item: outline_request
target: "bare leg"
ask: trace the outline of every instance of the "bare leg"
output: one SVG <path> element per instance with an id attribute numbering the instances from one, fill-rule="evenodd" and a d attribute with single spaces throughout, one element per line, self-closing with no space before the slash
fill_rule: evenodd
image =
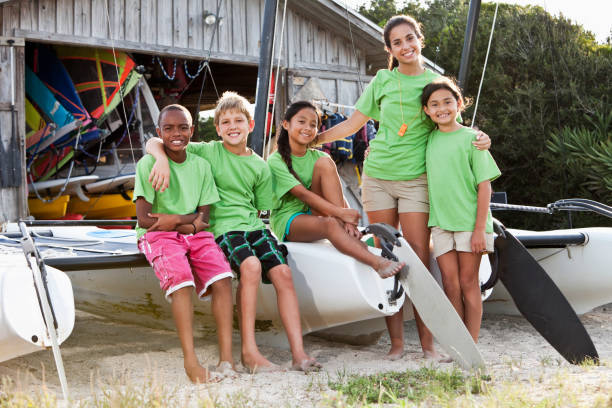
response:
<path id="1" fill-rule="evenodd" d="M 308 356 L 304 351 L 299 308 L 299 307 L 290 269 L 288 265 L 277 265 L 268 271 L 268 276 L 275 288 L 277 295 L 277 302 L 278 308 L 288 339 L 292 354 L 293 362 L 293 367 L 301 367 L 305 369 L 317 369 L 321 367 L 316 361 Z"/>
<path id="2" fill-rule="evenodd" d="M 402 356 L 404 349 L 403 306 L 395 315 L 385 317 L 385 322 L 388 330 L 391 343 L 391 347 L 387 355 L 388 359 L 397 359 Z M 397 209 L 386 209 L 388 210 L 371 211 L 367 213 L 370 223 L 385 223 L 394 227 L 397 228 L 399 219 L 398 216 Z M 375 239 L 377 246 L 380 246 L 377 239 Z"/>
<path id="3" fill-rule="evenodd" d="M 367 245 L 355 237 L 349 235 L 339 221 L 332 217 L 308 215 L 303 214 L 296 217 L 291 224 L 288 239 L 294 242 L 312 242 L 321 239 L 326 238 L 342 253 L 370 266 L 377 271 L 382 278 L 386 278 L 399 272 L 403 264 L 386 259 L 372 253 L 367 249 Z"/>
<path id="4" fill-rule="evenodd" d="M 255 321 L 257 292 L 261 278 L 261 263 L 254 255 L 244 260 L 240 266 L 239 306 L 241 333 L 241 354 L 242 364 L 251 371 L 256 371 L 258 367 L 262 369 L 274 366 L 259 351 L 255 339 Z"/>
<path id="5" fill-rule="evenodd" d="M 437 260 L 441 273 L 444 290 L 449 300 L 462 320 L 464 321 L 464 304 L 459 275 L 459 259 L 457 251 L 451 250 L 438 257 Z"/>
<path id="6" fill-rule="evenodd" d="M 232 328 L 233 310 L 231 284 L 231 278 L 225 278 L 215 282 L 211 285 L 212 293 L 212 309 L 217 328 L 217 335 L 219 347 L 219 364 L 222 362 L 229 362 L 233 368 L 234 364 L 232 353 Z"/>
<path id="7" fill-rule="evenodd" d="M 170 295 L 172 299 L 171 307 L 175 323 L 181 344 L 184 358 L 184 366 L 186 373 L 192 382 L 197 383 L 202 383 L 208 381 L 209 375 L 206 369 L 201 366 L 195 353 L 193 337 L 193 322 L 192 287 L 183 287 Z"/>
<path id="8" fill-rule="evenodd" d="M 482 254 L 476 254 L 469 252 L 459 252 L 459 278 L 464 306 L 464 321 L 467 328 L 476 343 L 477 342 L 482 318 L 482 301 L 478 276 L 479 266 L 482 258 Z"/>
<path id="9" fill-rule="evenodd" d="M 429 269 L 429 255 L 430 231 L 427 225 L 429 216 L 429 213 L 422 213 L 417 212 L 413 213 L 400 213 L 399 217 L 403 235 L 406 240 L 410 245 L 425 266 Z M 423 352 L 426 358 L 440 358 L 441 356 L 435 349 L 433 343 L 434 339 L 432 334 L 426 326 L 415 308 L 414 311 L 416 324 Z"/>
<path id="10" fill-rule="evenodd" d="M 343 195 L 341 182 L 337 170 L 335 163 L 328 157 L 323 157 L 318 159 L 314 166 L 311 186 L 310 190 L 338 207 L 346 208 L 345 200 Z M 314 210 L 311 210 L 313 215 L 323 215 Z"/>

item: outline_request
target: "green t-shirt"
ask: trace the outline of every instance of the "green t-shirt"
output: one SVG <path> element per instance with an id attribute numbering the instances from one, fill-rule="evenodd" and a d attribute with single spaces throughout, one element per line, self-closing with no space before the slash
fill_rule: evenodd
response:
<path id="1" fill-rule="evenodd" d="M 472 141 L 476 140 L 476 131 L 465 126 L 460 129 L 452 132 L 442 132 L 437 129 L 433 131 L 429 137 L 426 160 L 430 206 L 429 221 L 429 226 L 435 226 L 450 231 L 473 231 L 476 222 L 477 206 L 478 184 L 486 180 L 494 180 L 502 174 L 488 150 L 481 151 L 472 145 Z M 489 210 L 487 218 L 486 232 L 493 232 L 492 218 Z"/>
<path id="2" fill-rule="evenodd" d="M 220 140 L 206 143 L 190 143 L 187 147 L 187 151 L 206 159 L 211 166 L 213 175 L 219 194 L 220 200 L 212 206 L 210 217 L 210 230 L 216 237 L 230 231 L 252 231 L 265 228 L 263 221 L 258 217 L 258 210 L 269 210 L 273 208 L 275 201 L 270 171 L 268 165 L 261 157 L 254 153 L 248 156 L 240 156 L 227 151 Z"/>
<path id="3" fill-rule="evenodd" d="M 422 110 L 420 101 L 423 88 L 440 75 L 426 69 L 422 74 L 415 76 L 403 75 L 395 68 L 390 71 L 386 69 L 379 70 L 356 103 L 355 108 L 365 115 L 379 121 L 379 129 L 375 138 L 370 143 L 370 152 L 364 164 L 364 171 L 368 176 L 386 180 L 411 180 L 425 173 L 425 154 L 428 134 L 433 130 L 434 124 Z M 399 136 L 398 132 L 402 125 L 402 109 L 403 111 L 403 122 L 408 126 L 403 136 Z M 400 108 L 400 88 L 402 104 Z"/>
<path id="4" fill-rule="evenodd" d="M 144 155 L 138 162 L 136 168 L 135 186 L 133 197 L 134 201 L 139 197 L 143 197 L 148 203 L 152 204 L 152 213 L 159 213 L 184 215 L 194 213 L 198 207 L 215 203 L 219 198 L 209 163 L 199 157 L 187 152 L 186 160 L 179 164 L 169 159 L 170 178 L 172 182 L 164 192 L 155 191 L 148 180 L 150 172 L 155 162 L 154 156 Z M 136 230 L 138 239 L 145 233 L 146 229 L 137 226 Z"/>
<path id="5" fill-rule="evenodd" d="M 274 233 L 280 240 L 284 240 L 284 235 L 289 218 L 296 213 L 309 211 L 309 206 L 289 192 L 293 188 L 301 183 L 293 176 L 279 153 L 275 152 L 269 157 L 268 162 L 272 175 L 274 190 L 277 200 L 273 208 L 270 220 L 271 228 Z M 306 188 L 310 189 L 312 182 L 312 177 L 315 164 L 317 160 L 327 154 L 318 150 L 308 149 L 305 155 L 301 157 L 292 155 L 292 167 Z"/>

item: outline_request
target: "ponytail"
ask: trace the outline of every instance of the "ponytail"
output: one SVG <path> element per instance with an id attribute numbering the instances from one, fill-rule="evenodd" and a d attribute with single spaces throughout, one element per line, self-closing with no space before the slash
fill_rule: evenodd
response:
<path id="1" fill-rule="evenodd" d="M 292 166 L 291 150 L 289 142 L 289 137 L 288 132 L 285 128 L 281 126 L 279 135 L 277 139 L 277 150 L 283 160 L 291 174 L 302 184 L 303 183 L 297 174 L 294 170 Z"/>

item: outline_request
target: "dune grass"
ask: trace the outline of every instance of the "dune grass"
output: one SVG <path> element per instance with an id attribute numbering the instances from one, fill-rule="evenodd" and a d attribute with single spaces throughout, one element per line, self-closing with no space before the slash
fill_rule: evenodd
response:
<path id="1" fill-rule="evenodd" d="M 409 370 L 401 372 L 396 371 L 376 374 L 365 376 L 340 374 L 337 381 L 330 381 L 329 387 L 345 396 L 349 404 L 357 402 L 366 403 L 394 403 L 403 400 L 417 404 L 427 399 L 437 399 L 455 397 L 461 394 L 480 394 L 486 387 L 486 382 L 491 377 L 476 375 L 465 375 L 458 369 L 447 371 L 424 367 L 417 370 Z"/>

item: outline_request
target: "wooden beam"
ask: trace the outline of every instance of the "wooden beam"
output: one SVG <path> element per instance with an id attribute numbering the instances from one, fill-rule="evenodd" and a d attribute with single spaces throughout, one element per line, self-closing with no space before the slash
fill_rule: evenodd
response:
<path id="1" fill-rule="evenodd" d="M 8 42 L 13 41 L 12 45 L 14 46 L 25 46 L 25 40 L 24 38 L 14 37 L 8 37 L 0 36 L 0 46 L 5 45 L 10 46 L 11 44 Z"/>
<path id="2" fill-rule="evenodd" d="M 110 49 L 114 48 L 117 50 L 162 56 L 195 59 L 205 59 L 208 55 L 208 50 L 198 50 L 186 48 L 148 44 L 137 42 L 122 40 L 112 41 L 108 39 L 67 35 L 18 29 L 14 29 L 14 35 L 23 37 L 27 40 L 46 43 L 59 44 L 64 44 L 78 46 L 90 46 Z M 211 51 L 211 61 L 220 62 L 230 62 L 234 64 L 247 65 L 257 65 L 259 60 L 258 57 L 233 54 L 216 51 Z"/>

